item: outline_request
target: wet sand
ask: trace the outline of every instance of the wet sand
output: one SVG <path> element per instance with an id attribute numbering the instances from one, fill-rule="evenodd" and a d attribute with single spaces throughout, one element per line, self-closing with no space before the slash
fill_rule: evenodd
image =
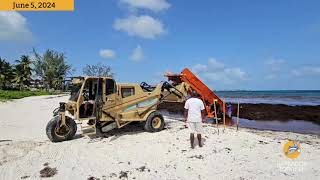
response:
<path id="1" fill-rule="evenodd" d="M 269 121 L 263 120 L 251 120 L 240 118 L 239 119 L 239 127 L 242 128 L 249 128 L 261 130 L 269 130 L 276 131 L 289 132 L 293 132 L 303 134 L 311 134 L 320 135 L 320 125 L 317 124 L 311 121 L 297 120 L 283 121 L 273 120 Z M 231 125 L 236 126 L 237 121 L 236 117 L 233 117 L 231 124 Z"/>

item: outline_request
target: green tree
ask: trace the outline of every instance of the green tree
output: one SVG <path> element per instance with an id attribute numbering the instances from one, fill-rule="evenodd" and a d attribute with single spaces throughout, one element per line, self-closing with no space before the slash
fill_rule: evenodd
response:
<path id="1" fill-rule="evenodd" d="M 29 85 L 31 80 L 32 70 L 31 66 L 32 62 L 29 56 L 23 55 L 20 58 L 20 60 L 16 60 L 15 71 L 15 77 L 14 82 L 18 84 L 19 84 L 20 90 L 24 88 L 24 85 Z"/>
<path id="2" fill-rule="evenodd" d="M 99 63 L 95 65 L 89 65 L 87 64 L 83 69 L 83 74 L 87 75 L 88 76 L 107 76 L 112 77 L 114 74 L 110 71 L 112 71 L 110 66 L 104 65 L 100 63 Z"/>
<path id="3" fill-rule="evenodd" d="M 63 80 L 64 80 L 66 75 L 71 72 L 71 65 L 67 64 L 65 60 L 65 56 L 64 53 L 60 53 L 56 51 L 50 49 L 46 50 L 42 55 L 38 54 L 34 48 L 33 51 L 35 57 L 34 66 L 34 70 L 37 76 L 38 76 L 43 80 L 47 87 L 48 88 L 61 88 Z"/>
<path id="4" fill-rule="evenodd" d="M 0 88 L 3 89 L 8 87 L 8 83 L 9 85 L 12 81 L 14 77 L 14 73 L 12 65 L 4 59 L 1 59 L 1 56 L 0 59 Z"/>

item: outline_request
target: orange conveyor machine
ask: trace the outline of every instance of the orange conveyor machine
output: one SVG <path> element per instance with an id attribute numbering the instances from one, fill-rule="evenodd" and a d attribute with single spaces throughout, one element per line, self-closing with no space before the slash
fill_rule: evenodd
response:
<path id="1" fill-rule="evenodd" d="M 206 109 L 207 115 L 208 118 L 212 118 L 216 117 L 214 109 L 214 103 L 217 102 L 216 107 L 220 107 L 219 108 L 215 108 L 222 111 L 222 113 L 226 113 L 226 106 L 225 106 L 223 101 L 198 78 L 187 68 L 185 68 L 180 74 L 170 75 L 165 75 L 169 78 L 167 79 L 171 81 L 174 83 L 178 84 L 182 82 L 185 82 L 189 84 L 191 89 L 197 92 L 200 96 L 200 97 L 203 101 Z"/>

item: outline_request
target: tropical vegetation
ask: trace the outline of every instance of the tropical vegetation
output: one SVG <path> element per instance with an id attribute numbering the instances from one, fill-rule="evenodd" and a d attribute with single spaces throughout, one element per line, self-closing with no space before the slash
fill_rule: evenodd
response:
<path id="1" fill-rule="evenodd" d="M 48 95 L 57 94 L 57 93 L 41 90 L 32 91 L 26 90 L 18 91 L 20 90 L 0 90 L 0 101 L 4 101 L 12 99 L 18 99 L 26 97 L 33 96 Z"/>
<path id="2" fill-rule="evenodd" d="M 72 66 L 66 62 L 66 58 L 65 54 L 51 49 L 47 49 L 43 54 L 38 53 L 34 48 L 31 55 L 22 55 L 18 60 L 12 61 L 15 63 L 11 63 L 5 59 L 0 57 L 0 100 L 14 99 L 37 95 L 43 95 L 52 94 L 53 91 L 58 90 L 65 90 L 66 85 L 68 81 L 66 79 L 68 75 L 71 75 L 72 70 Z M 89 76 L 111 76 L 115 75 L 111 71 L 110 67 L 103 64 L 99 63 L 94 65 L 86 65 L 83 69 L 83 74 Z"/>
<path id="3" fill-rule="evenodd" d="M 47 90 L 52 89 L 62 89 L 64 81 L 67 74 L 70 73 L 71 65 L 67 64 L 65 60 L 65 55 L 56 51 L 48 49 L 41 55 L 34 49 L 33 51 L 34 59 L 32 59 L 27 55 L 22 55 L 19 59 L 14 61 L 15 63 L 11 63 L 5 59 L 0 57 L 0 100 L 14 99 L 37 95 L 42 95 L 53 94 Z"/>
<path id="4" fill-rule="evenodd" d="M 41 78 L 41 80 L 45 83 L 45 87 L 48 89 L 55 88 L 53 89 L 58 89 L 62 88 L 63 82 L 67 74 L 70 74 L 71 70 L 71 65 L 67 64 L 65 60 L 65 56 L 64 53 L 60 53 L 56 51 L 49 49 L 42 54 L 44 55 L 41 55 L 34 50 L 33 51 L 35 57 L 34 66 L 35 75 L 36 75 Z"/>

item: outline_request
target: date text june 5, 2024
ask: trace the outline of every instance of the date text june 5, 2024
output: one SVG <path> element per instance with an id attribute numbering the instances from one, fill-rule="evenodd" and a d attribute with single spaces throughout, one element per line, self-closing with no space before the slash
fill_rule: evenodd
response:
<path id="1" fill-rule="evenodd" d="M 20 3 L 13 2 L 12 5 L 12 9 L 14 10 L 25 9 L 29 9 L 46 8 L 55 8 L 55 3 L 53 2 L 38 2 Z"/>

